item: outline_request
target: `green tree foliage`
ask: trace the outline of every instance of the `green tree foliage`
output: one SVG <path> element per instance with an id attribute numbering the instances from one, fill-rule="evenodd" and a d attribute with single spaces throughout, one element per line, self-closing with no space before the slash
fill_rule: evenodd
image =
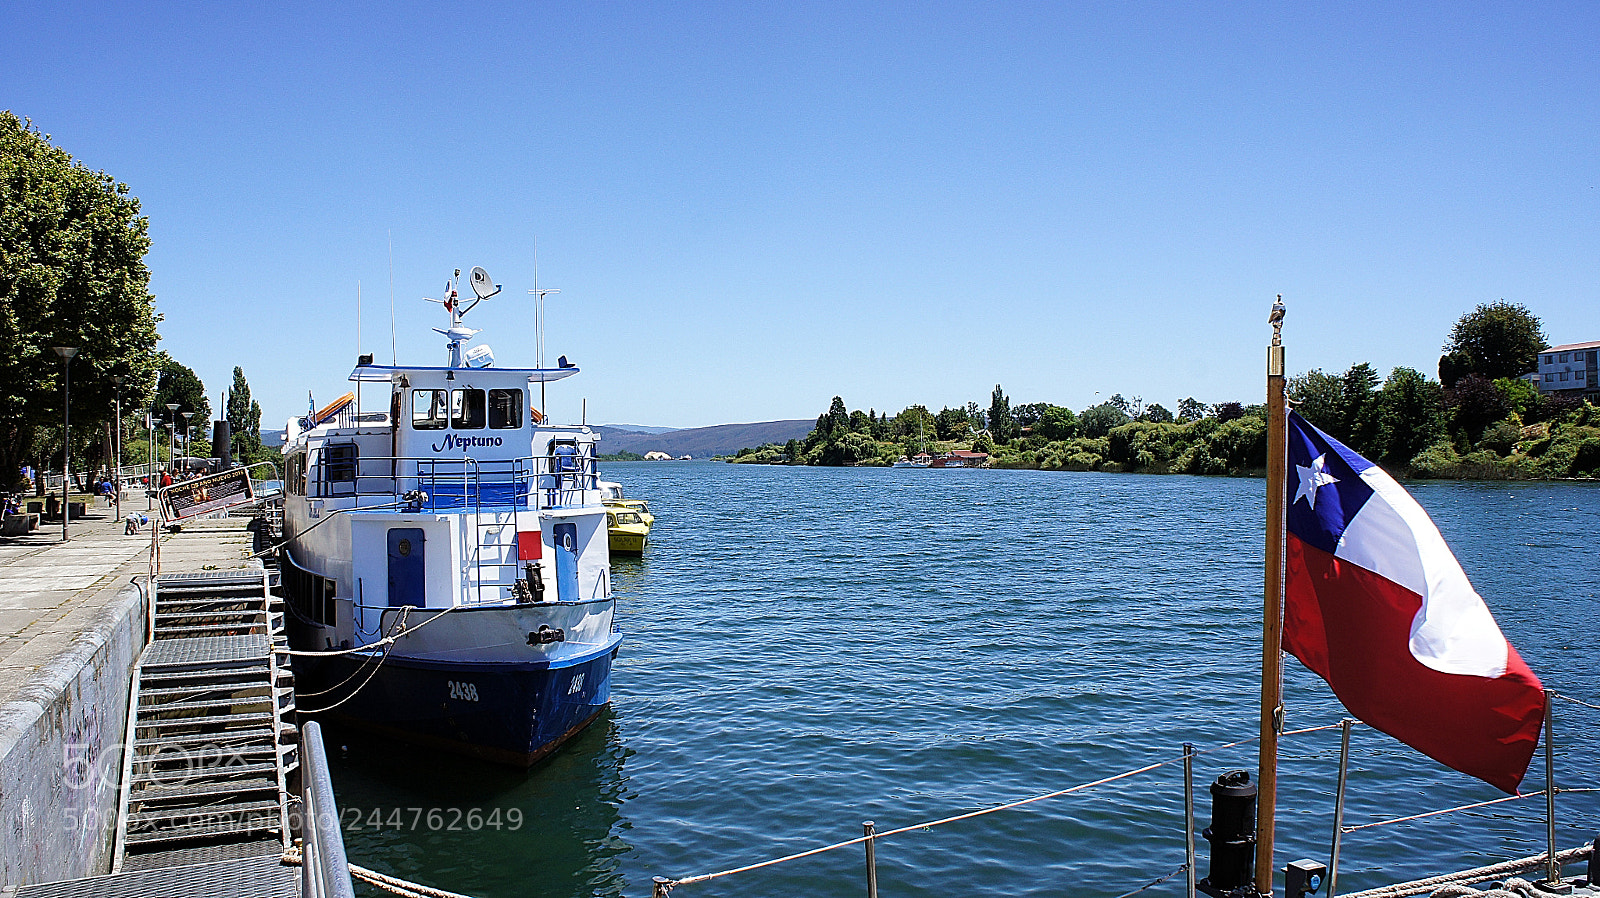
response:
<path id="1" fill-rule="evenodd" d="M 180 438 L 183 432 L 184 420 L 181 416 L 185 412 L 191 413 L 188 422 L 190 436 L 204 436 L 208 431 L 211 410 L 204 386 L 194 371 L 161 351 L 157 359 L 160 372 L 152 407 L 159 418 L 168 423 L 177 422 Z M 169 412 L 167 405 L 175 403 L 179 406 L 174 412 Z"/>
<path id="2" fill-rule="evenodd" d="M 1011 414 L 1019 429 L 1034 427 L 1039 421 L 1044 411 L 1051 406 L 1047 403 L 1029 403 L 1012 406 Z"/>
<path id="3" fill-rule="evenodd" d="M 1020 427 L 1012 416 L 1009 399 L 1004 393 L 1000 384 L 996 384 L 992 393 L 991 402 L 987 418 L 989 433 L 994 441 L 1003 444 L 1015 438 L 1020 433 Z"/>
<path id="4" fill-rule="evenodd" d="M 1404 465 L 1444 435 L 1441 386 L 1413 368 L 1396 367 L 1378 393 L 1378 429 L 1377 442 L 1381 459 L 1395 465 Z"/>
<path id="5" fill-rule="evenodd" d="M 1072 410 L 1064 407 L 1049 405 L 1040 414 L 1036 430 L 1048 440 L 1055 441 L 1069 440 L 1079 434 L 1079 423 L 1076 415 Z"/>
<path id="6" fill-rule="evenodd" d="M 1113 429 L 1129 422 L 1130 417 L 1110 400 L 1085 410 L 1078 418 L 1078 429 L 1081 435 L 1090 438 L 1104 437 Z"/>
<path id="7" fill-rule="evenodd" d="M 1153 403 L 1144 408 L 1143 414 L 1140 416 L 1140 420 L 1153 423 L 1171 423 L 1175 420 L 1173 413 L 1158 403 Z"/>
<path id="8" fill-rule="evenodd" d="M 1523 306 L 1502 300 L 1483 304 L 1459 318 L 1443 348 L 1450 360 L 1451 373 L 1458 377 L 1474 372 L 1490 380 L 1506 377 L 1513 378 L 1535 370 L 1538 353 L 1549 345 L 1544 334 L 1540 319 Z M 1441 379 L 1446 373 L 1445 361 L 1441 360 Z"/>
<path id="9" fill-rule="evenodd" d="M 967 410 L 963 408 L 953 408 L 944 407 L 936 417 L 936 426 L 937 438 L 941 440 L 951 440 L 965 438 L 971 431 L 973 424 Z"/>
<path id="10" fill-rule="evenodd" d="M 1343 391 L 1343 381 L 1339 376 L 1328 374 L 1319 369 L 1313 369 L 1302 374 L 1288 379 L 1287 392 L 1295 411 L 1318 428 L 1337 437 L 1342 427 L 1341 402 Z"/>
<path id="11" fill-rule="evenodd" d="M 1336 429 L 1328 431 L 1338 439 L 1359 452 L 1369 455 L 1378 453 L 1379 412 L 1376 389 L 1381 380 L 1369 363 L 1359 363 L 1348 369 L 1344 374 Z"/>
<path id="12" fill-rule="evenodd" d="M 891 422 L 890 431 L 892 438 L 915 441 L 937 438 L 938 425 L 935 417 L 924 405 L 912 405 L 901 411 Z"/>
<path id="13" fill-rule="evenodd" d="M 1178 403 L 1178 420 L 1185 422 L 1196 421 L 1206 416 L 1207 408 L 1205 404 L 1201 403 L 1192 397 L 1188 397 Z"/>
<path id="14" fill-rule="evenodd" d="M 1501 378 L 1493 381 L 1495 388 L 1499 390 L 1509 410 L 1508 414 L 1514 414 L 1520 422 L 1532 423 L 1542 396 L 1537 386 L 1521 378 Z"/>
<path id="15" fill-rule="evenodd" d="M 123 407 L 138 407 L 155 383 L 150 353 L 156 342 L 156 316 L 144 257 L 149 247 L 148 222 L 126 185 L 77 163 L 36 129 L 8 112 L 0 112 L 0 345 L 6 348 L 0 355 L 0 475 L 7 487 L 38 444 L 41 431 L 61 420 L 61 364 L 51 346 L 73 346 L 81 349 L 71 368 L 73 433 L 97 444 L 114 411 L 113 375 L 127 377 Z"/>
<path id="16" fill-rule="evenodd" d="M 1243 417 L 1245 413 L 1244 406 L 1238 402 L 1226 402 L 1213 405 L 1211 415 L 1221 423 L 1225 423 Z"/>
<path id="17" fill-rule="evenodd" d="M 266 453 L 261 441 L 260 427 L 261 409 L 259 403 L 252 399 L 248 383 L 241 368 L 234 367 L 232 387 L 226 398 L 225 418 L 228 422 L 231 435 L 231 450 L 236 462 L 245 464 L 269 459 L 263 457 Z"/>

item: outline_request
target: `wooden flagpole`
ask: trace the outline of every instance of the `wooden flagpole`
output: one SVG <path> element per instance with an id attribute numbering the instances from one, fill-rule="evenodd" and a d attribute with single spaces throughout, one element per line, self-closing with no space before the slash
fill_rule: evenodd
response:
<path id="1" fill-rule="evenodd" d="M 1267 432 L 1268 436 L 1264 611 L 1263 628 L 1255 888 L 1260 896 L 1272 895 L 1277 769 L 1277 740 L 1283 726 L 1281 641 L 1284 577 L 1285 495 L 1286 473 L 1286 413 L 1284 348 L 1281 342 L 1281 328 L 1285 310 L 1280 293 L 1269 318 L 1274 330 L 1267 366 Z"/>

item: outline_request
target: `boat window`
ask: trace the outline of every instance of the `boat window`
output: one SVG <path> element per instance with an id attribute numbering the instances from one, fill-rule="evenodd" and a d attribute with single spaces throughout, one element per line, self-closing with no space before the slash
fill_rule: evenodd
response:
<path id="1" fill-rule="evenodd" d="M 485 391 L 478 389 L 467 388 L 451 391 L 451 428 L 456 429 L 483 429 L 485 422 Z"/>
<path id="2" fill-rule="evenodd" d="M 488 392 L 488 406 L 489 418 L 488 425 L 490 429 L 520 429 L 522 425 L 522 391 L 518 389 L 493 389 Z"/>
<path id="3" fill-rule="evenodd" d="M 412 404 L 412 429 L 423 430 L 444 429 L 448 422 L 445 390 L 418 389 L 413 391 Z"/>
<path id="4" fill-rule="evenodd" d="M 330 445 L 325 451 L 324 472 L 324 480 L 331 482 L 353 482 L 356 478 L 358 452 L 356 444 Z"/>

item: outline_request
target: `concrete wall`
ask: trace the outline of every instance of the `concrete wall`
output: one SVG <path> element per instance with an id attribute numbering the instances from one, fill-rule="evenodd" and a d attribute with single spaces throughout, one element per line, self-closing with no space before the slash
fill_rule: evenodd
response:
<path id="1" fill-rule="evenodd" d="M 134 665 L 146 642 L 146 594 L 132 582 L 120 590 L 62 652 L 36 671 L 0 710 L 0 895 L 24 885 L 109 872 L 118 809 L 123 740 Z"/>

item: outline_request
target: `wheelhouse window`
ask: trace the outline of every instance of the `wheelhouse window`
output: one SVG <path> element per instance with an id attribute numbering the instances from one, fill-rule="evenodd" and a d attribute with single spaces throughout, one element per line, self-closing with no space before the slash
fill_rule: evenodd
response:
<path id="1" fill-rule="evenodd" d="M 490 389 L 488 393 L 488 425 L 490 429 L 520 429 L 522 425 L 522 391 L 518 389 Z"/>
<path id="2" fill-rule="evenodd" d="M 467 388 L 451 391 L 451 428 L 458 430 L 481 429 L 485 426 L 485 391 L 478 389 Z"/>
<path id="3" fill-rule="evenodd" d="M 324 479 L 329 482 L 352 482 L 356 480 L 358 452 L 356 444 L 347 444 L 331 445 L 325 450 Z"/>
<path id="4" fill-rule="evenodd" d="M 446 391 L 441 390 L 418 389 L 413 391 L 412 404 L 412 428 L 418 430 L 443 430 L 449 421 Z"/>

